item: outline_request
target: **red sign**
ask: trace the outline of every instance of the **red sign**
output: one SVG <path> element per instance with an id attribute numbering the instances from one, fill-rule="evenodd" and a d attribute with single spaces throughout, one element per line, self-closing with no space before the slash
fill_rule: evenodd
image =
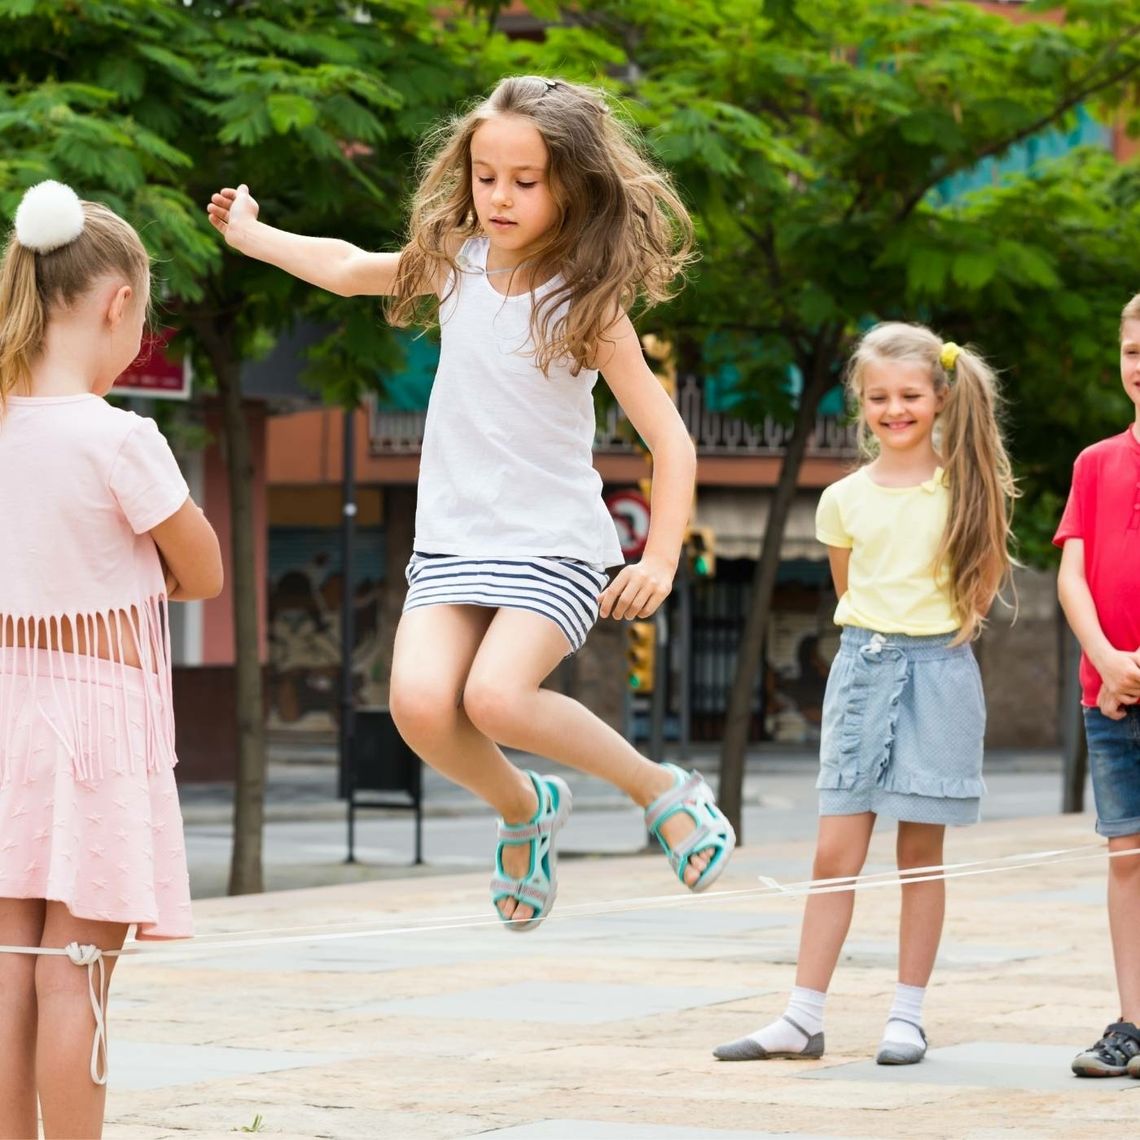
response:
<path id="1" fill-rule="evenodd" d="M 650 515 L 650 506 L 644 495 L 639 491 L 630 489 L 616 492 L 606 497 L 605 503 L 616 525 L 621 549 L 627 560 L 639 557 L 644 550 L 648 536 Z"/>
<path id="2" fill-rule="evenodd" d="M 173 329 L 163 329 L 156 333 L 144 333 L 142 344 L 138 358 L 115 380 L 114 389 L 122 393 L 153 398 L 188 399 L 190 395 L 191 373 L 189 356 L 177 361 L 167 354 L 168 345 L 174 334 Z"/>

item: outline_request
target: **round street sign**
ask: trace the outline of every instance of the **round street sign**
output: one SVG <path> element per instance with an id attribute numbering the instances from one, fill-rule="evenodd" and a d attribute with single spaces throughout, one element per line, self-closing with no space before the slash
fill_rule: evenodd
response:
<path id="1" fill-rule="evenodd" d="M 630 489 L 614 492 L 605 498 L 605 503 L 616 525 L 622 552 L 627 560 L 639 557 L 643 551 L 648 537 L 650 514 L 650 506 L 644 495 L 637 490 Z"/>

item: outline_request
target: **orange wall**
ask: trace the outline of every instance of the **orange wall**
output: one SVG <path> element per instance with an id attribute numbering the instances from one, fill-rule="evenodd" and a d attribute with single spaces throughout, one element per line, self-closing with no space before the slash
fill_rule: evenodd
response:
<path id="1" fill-rule="evenodd" d="M 342 479 L 342 411 L 338 409 L 321 409 L 271 417 L 267 432 L 267 476 L 270 485 L 289 484 L 295 485 L 340 483 Z M 418 455 L 376 457 L 370 454 L 368 434 L 368 418 L 365 410 L 357 409 L 354 427 L 356 443 L 356 478 L 359 483 L 415 484 L 418 472 Z"/>
<path id="2" fill-rule="evenodd" d="M 267 429 L 267 462 L 268 482 L 272 486 L 285 485 L 340 484 L 342 477 L 342 411 L 324 409 L 271 417 Z M 706 456 L 699 459 L 698 482 L 705 486 L 775 486 L 779 472 L 779 457 L 743 456 Z M 361 409 L 356 414 L 356 480 L 362 484 L 415 484 L 418 472 L 418 455 L 374 456 L 369 451 L 367 414 Z M 648 474 L 647 465 L 641 455 L 596 455 L 596 466 L 607 484 L 633 484 Z M 801 471 L 799 486 L 820 489 L 850 471 L 853 461 L 850 457 L 807 458 Z"/>

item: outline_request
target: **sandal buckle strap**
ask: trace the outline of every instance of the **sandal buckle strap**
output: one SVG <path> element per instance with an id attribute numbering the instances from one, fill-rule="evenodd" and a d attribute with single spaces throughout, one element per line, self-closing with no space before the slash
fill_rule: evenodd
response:
<path id="1" fill-rule="evenodd" d="M 685 779 L 661 795 L 646 809 L 645 822 L 648 829 L 654 831 L 670 815 L 688 804 L 694 806 L 698 803 L 707 802 L 711 799 L 711 791 L 702 776 L 695 772 L 690 772 Z"/>
<path id="2" fill-rule="evenodd" d="M 491 879 L 491 888 L 494 899 L 512 898 L 525 903 L 537 909 L 543 907 L 551 896 L 550 888 L 534 880 L 519 880 L 496 876 Z"/>
<path id="3" fill-rule="evenodd" d="M 720 832 L 715 830 L 707 824 L 702 824 L 694 829 L 686 838 L 678 843 L 673 849 L 675 855 L 681 859 L 686 859 L 695 851 L 716 845 L 716 841 L 720 838 Z"/>
<path id="4" fill-rule="evenodd" d="M 503 823 L 500 819 L 497 828 L 497 837 L 505 843 L 517 844 L 543 838 L 554 830 L 555 819 L 551 817 L 534 822 L 516 825 Z"/>

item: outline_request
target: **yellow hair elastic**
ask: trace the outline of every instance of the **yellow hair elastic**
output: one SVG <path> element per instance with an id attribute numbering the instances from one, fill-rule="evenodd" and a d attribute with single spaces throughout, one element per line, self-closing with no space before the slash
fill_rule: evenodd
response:
<path id="1" fill-rule="evenodd" d="M 961 350 L 959 346 L 953 342 L 945 342 L 942 346 L 939 357 L 939 360 L 943 368 L 948 372 L 953 370 Z"/>

